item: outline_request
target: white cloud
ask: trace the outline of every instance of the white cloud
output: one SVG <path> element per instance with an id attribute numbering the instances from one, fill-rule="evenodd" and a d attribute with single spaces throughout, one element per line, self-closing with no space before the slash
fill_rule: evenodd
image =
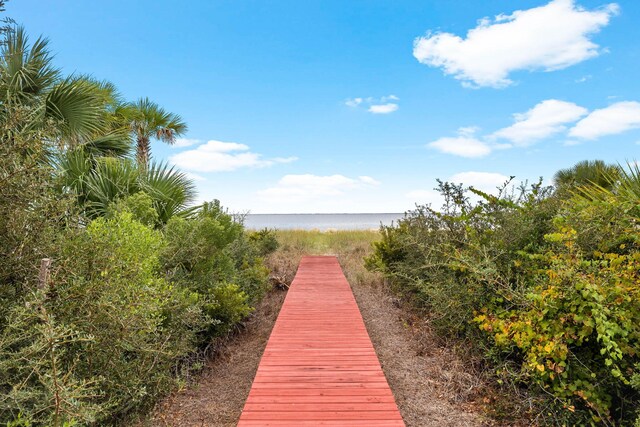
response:
<path id="1" fill-rule="evenodd" d="M 583 83 L 591 79 L 592 77 L 592 75 L 586 75 L 582 77 L 575 80 L 576 83 Z"/>
<path id="2" fill-rule="evenodd" d="M 380 183 L 380 182 L 369 176 L 359 176 L 358 179 L 363 183 L 376 186 L 381 184 Z"/>
<path id="3" fill-rule="evenodd" d="M 419 62 L 434 67 L 441 67 L 445 74 L 451 75 L 468 85 L 498 87 L 504 87 L 513 83 L 509 78 L 510 73 L 517 70 L 540 70 L 549 71 L 562 69 L 599 55 L 600 51 L 599 46 L 591 41 L 590 37 L 608 24 L 611 17 L 619 12 L 619 5 L 612 3 L 591 12 L 575 4 L 573 0 L 554 0 L 546 5 L 526 10 L 518 10 L 509 15 L 498 15 L 493 20 L 486 18 L 479 21 L 478 26 L 468 31 L 466 38 L 449 33 L 429 33 L 415 40 L 413 54 Z"/>
<path id="4" fill-rule="evenodd" d="M 400 98 L 392 94 L 391 95 L 383 96 L 379 98 L 370 97 L 364 98 L 360 97 L 347 99 L 344 104 L 349 107 L 354 108 L 363 107 L 367 109 L 367 111 L 373 114 L 388 114 L 396 111 L 400 108 L 397 102 Z"/>
<path id="5" fill-rule="evenodd" d="M 258 192 L 259 197 L 263 200 L 274 202 L 281 200 L 288 202 L 295 201 L 303 201 L 321 198 L 329 196 L 334 197 L 342 196 L 354 190 L 375 187 L 381 183 L 370 177 L 366 176 L 361 176 L 357 178 L 350 178 L 339 174 L 323 176 L 308 174 L 301 174 L 299 175 L 286 175 L 280 179 L 276 185 Z"/>
<path id="6" fill-rule="evenodd" d="M 518 146 L 526 146 L 537 141 L 558 133 L 563 132 L 566 128 L 565 124 L 574 122 L 587 114 L 588 110 L 573 103 L 552 99 L 541 102 L 526 112 L 522 113 L 514 114 L 515 123 L 508 127 L 499 130 L 492 134 L 493 137 L 506 139 Z"/>
<path id="7" fill-rule="evenodd" d="M 194 145 L 201 143 L 201 140 L 197 139 L 179 138 L 177 138 L 172 146 L 175 148 L 182 148 Z"/>
<path id="8" fill-rule="evenodd" d="M 398 97 L 395 95 L 391 94 L 391 95 L 381 97 L 380 100 L 380 102 L 395 101 L 399 101 L 399 97 Z"/>
<path id="9" fill-rule="evenodd" d="M 462 183 L 466 186 L 471 186 L 484 192 L 491 193 L 496 191 L 496 187 L 500 187 L 511 178 L 508 177 L 499 173 L 469 171 L 455 174 L 449 178 L 449 181 L 458 184 Z"/>
<path id="10" fill-rule="evenodd" d="M 184 151 L 171 156 L 169 160 L 180 168 L 186 170 L 201 172 L 211 172 L 232 171 L 241 168 L 249 167 L 254 168 L 263 167 L 267 167 L 277 163 L 288 163 L 297 160 L 295 157 L 263 159 L 260 154 L 251 152 L 247 145 L 238 143 L 211 140 L 193 149 Z"/>
<path id="11" fill-rule="evenodd" d="M 394 103 L 387 103 L 385 104 L 371 105 L 368 110 L 370 112 L 376 114 L 388 114 L 397 111 L 399 107 L 398 104 Z"/>
<path id="12" fill-rule="evenodd" d="M 617 134 L 640 127 L 640 103 L 636 102 L 617 102 L 605 108 L 595 110 L 576 124 L 569 132 L 569 136 L 585 139 L 596 139 L 603 136 Z"/>
<path id="13" fill-rule="evenodd" d="M 193 181 L 206 181 L 206 178 L 200 175 L 194 173 L 188 172 L 183 172 L 183 174 Z"/>
<path id="14" fill-rule="evenodd" d="M 640 102 L 630 101 L 618 102 L 607 107 L 590 112 L 585 108 L 571 102 L 549 99 L 539 103 L 524 113 L 513 114 L 514 121 L 512 125 L 480 137 L 475 134 L 481 129 L 473 126 L 458 128 L 457 136 L 440 138 L 427 144 L 427 147 L 445 153 L 470 158 L 476 158 L 485 156 L 496 150 L 508 149 L 516 147 L 527 147 L 534 143 L 554 135 L 562 134 L 564 141 L 560 141 L 566 146 L 580 145 L 585 140 L 594 140 L 607 135 L 613 135 L 640 128 Z M 507 140 L 509 143 L 500 143 L 499 140 Z M 569 125 L 576 123 L 568 130 Z"/>
<path id="15" fill-rule="evenodd" d="M 472 127 L 463 127 L 458 130 L 458 137 L 443 137 L 427 144 L 428 147 L 444 153 L 451 154 L 463 157 L 473 158 L 486 156 L 492 151 L 491 147 L 486 143 L 476 138 L 474 135 L 478 128 Z"/>
<path id="16" fill-rule="evenodd" d="M 363 98 L 359 97 L 357 98 L 348 99 L 345 101 L 345 105 L 354 108 L 361 104 L 364 101 Z"/>

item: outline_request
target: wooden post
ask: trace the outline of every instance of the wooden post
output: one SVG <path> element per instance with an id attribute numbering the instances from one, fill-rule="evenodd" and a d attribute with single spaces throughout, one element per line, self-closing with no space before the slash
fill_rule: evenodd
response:
<path id="1" fill-rule="evenodd" d="M 41 262 L 39 274 L 39 280 L 38 289 L 44 289 L 48 286 L 49 274 L 51 263 L 51 259 L 47 258 L 42 258 Z"/>

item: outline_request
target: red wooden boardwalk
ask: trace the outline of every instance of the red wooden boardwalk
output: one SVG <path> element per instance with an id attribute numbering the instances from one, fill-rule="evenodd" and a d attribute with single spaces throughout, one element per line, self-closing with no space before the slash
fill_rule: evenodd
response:
<path id="1" fill-rule="evenodd" d="M 350 287 L 335 257 L 304 257 L 271 334 L 238 425 L 239 427 L 258 426 L 345 426 L 398 427 L 404 424 L 378 360 Z"/>

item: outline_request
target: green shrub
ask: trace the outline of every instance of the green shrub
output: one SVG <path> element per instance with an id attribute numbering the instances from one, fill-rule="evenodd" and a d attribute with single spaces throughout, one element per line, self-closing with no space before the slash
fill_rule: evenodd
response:
<path id="1" fill-rule="evenodd" d="M 139 192 L 129 196 L 118 200 L 110 205 L 108 210 L 107 217 L 113 217 L 122 212 L 127 212 L 131 213 L 133 218 L 144 225 L 154 227 L 159 223 L 159 215 L 153 204 L 153 199 L 147 194 L 143 192 Z"/>
<path id="2" fill-rule="evenodd" d="M 246 293 L 240 290 L 239 286 L 232 284 L 220 284 L 213 289 L 213 302 L 208 313 L 213 318 L 220 322 L 219 332 L 226 332 L 252 312 L 253 308 L 248 303 L 248 297 Z"/>
<path id="3" fill-rule="evenodd" d="M 53 170 L 47 163 L 52 147 L 46 138 L 47 132 L 43 129 L 30 129 L 23 123 L 35 114 L 33 110 L 25 107 L 8 111 L 0 104 L 0 332 L 3 329 L 7 313 L 15 304 L 19 304 L 37 280 L 37 269 L 41 259 L 47 256 L 55 249 L 60 231 L 72 218 L 71 214 L 73 207 L 69 199 L 56 193 L 54 183 L 50 180 Z"/>
<path id="4" fill-rule="evenodd" d="M 268 255 L 276 251 L 279 247 L 279 243 L 276 236 L 275 231 L 267 228 L 261 230 L 248 233 L 248 238 L 251 243 L 255 246 L 259 255 L 263 257 Z"/>
<path id="5" fill-rule="evenodd" d="M 246 237 L 243 225 L 226 212 L 217 201 L 212 203 L 206 203 L 191 219 L 173 218 L 168 222 L 165 231 L 167 244 L 162 253 L 163 266 L 169 273 L 170 280 L 175 286 L 196 294 L 208 315 L 210 328 L 202 338 L 206 341 L 208 336 L 224 334 L 235 323 L 245 317 L 250 311 L 249 307 L 260 299 L 266 292 L 268 272 L 259 256 L 260 249 Z"/>
<path id="6" fill-rule="evenodd" d="M 440 334 L 468 339 L 494 368 L 500 380 L 518 387 L 526 387 L 539 406 L 544 423 L 571 425 L 631 425 L 640 406 L 640 395 L 636 389 L 640 351 L 640 236 L 637 227 L 637 198 L 630 196 L 631 192 L 600 190 L 597 196 L 567 198 L 567 189 L 563 188 L 561 198 L 539 185 L 508 192 L 502 190 L 499 197 L 441 182 L 440 189 L 447 201 L 441 212 L 420 205 L 395 226 L 382 228 L 382 240 L 375 244 L 375 254 L 366 260 L 368 268 L 383 272 L 393 286 L 423 308 Z M 471 202 L 473 194 L 479 201 Z"/>
<path id="7" fill-rule="evenodd" d="M 90 341 L 92 337 L 80 333 L 62 324 L 47 309 L 47 295 L 40 290 L 28 296 L 26 304 L 15 305 L 7 317 L 8 325 L 0 336 L 0 422 L 16 426 L 28 426 L 35 425 L 60 426 L 74 422 L 93 423 L 102 412 L 100 406 L 94 403 L 94 397 L 100 393 L 93 379 L 79 378 L 73 371 L 73 365 L 79 361 L 81 355 L 74 352 L 74 347 Z"/>
<path id="8" fill-rule="evenodd" d="M 159 254 L 164 244 L 162 234 L 132 219 L 132 214 L 124 212 L 109 219 L 102 218 L 92 221 L 84 231 L 69 232 L 56 271 L 52 274 L 50 288 L 41 304 L 50 319 L 46 321 L 33 313 L 26 317 L 24 308 L 16 309 L 10 319 L 1 351 L 6 357 L 0 373 L 2 389 L 12 390 L 16 384 L 25 384 L 25 395 L 9 396 L 2 403 L 12 409 L 13 418 L 20 413 L 40 424 L 47 424 L 53 416 L 49 402 L 50 379 L 59 376 L 67 382 L 62 388 L 72 396 L 83 395 L 69 400 L 92 411 L 67 411 L 69 420 L 84 421 L 113 419 L 151 403 L 155 397 L 169 390 L 174 381 L 172 370 L 178 359 L 195 350 L 196 334 L 207 326 L 196 295 L 172 285 L 161 275 Z M 61 350 L 48 349 L 47 343 L 54 341 Z M 56 358 L 56 369 L 51 361 L 43 364 L 47 357 L 52 359 Z M 82 391 L 90 385 L 91 393 Z M 52 338 L 56 332 L 60 339 Z"/>

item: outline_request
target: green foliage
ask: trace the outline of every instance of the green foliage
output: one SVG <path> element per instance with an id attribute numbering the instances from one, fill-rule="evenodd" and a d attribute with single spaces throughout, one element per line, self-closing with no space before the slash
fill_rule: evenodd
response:
<path id="1" fill-rule="evenodd" d="M 253 303 L 262 297 L 267 288 L 267 271 L 260 256 L 260 247 L 253 244 L 246 236 L 242 224 L 238 222 L 216 202 L 205 203 L 197 213 L 190 219 L 175 217 L 168 222 L 165 229 L 167 244 L 162 257 L 163 266 L 168 271 L 172 282 L 197 294 L 204 307 L 211 323 L 209 334 L 220 335 L 228 330 L 228 319 L 240 319 L 248 314 L 248 303 Z M 224 291 L 219 290 L 222 285 Z"/>
<path id="2" fill-rule="evenodd" d="M 242 225 L 215 202 L 193 209 L 194 185 L 184 174 L 163 164 L 138 164 L 127 157 L 132 148 L 131 133 L 160 139 L 170 143 L 187 128 L 178 117 L 147 101 L 136 104 L 145 116 L 126 115 L 130 105 L 123 102 L 112 84 L 84 76 L 66 77 L 53 66 L 47 40 L 40 37 L 31 45 L 23 28 L 1 28 L 0 55 L 0 424 L 12 426 L 46 426 L 105 425 L 117 423 L 129 414 L 149 407 L 159 396 L 171 390 L 181 373 L 189 369 L 188 359 L 215 336 L 229 331 L 252 311 L 252 305 L 265 293 L 267 272 L 260 257 L 277 246 L 271 234 L 249 239 Z M 54 261 L 48 284 L 38 280 L 38 268 L 43 257 Z"/>
<path id="3" fill-rule="evenodd" d="M 220 326 L 218 328 L 224 332 L 226 332 L 252 312 L 253 308 L 248 303 L 248 297 L 246 293 L 242 291 L 238 285 L 232 284 L 220 284 L 213 289 L 212 293 L 213 301 L 209 308 L 207 314 L 218 321 Z"/>
<path id="4" fill-rule="evenodd" d="M 24 106 L 5 112 L 6 121 L 0 120 L 0 332 L 4 326 L 6 311 L 13 305 L 20 302 L 37 278 L 37 267 L 41 259 L 47 256 L 55 246 L 59 230 L 71 219 L 71 200 L 56 194 L 55 187 L 51 181 L 52 169 L 46 164 L 51 147 L 45 138 L 47 134 L 46 129 L 23 129 L 21 125 L 25 117 L 31 117 L 32 111 Z"/>
<path id="5" fill-rule="evenodd" d="M 439 183 L 446 202 L 441 212 L 421 205 L 394 227 L 382 227 L 382 240 L 375 244 L 375 253 L 366 260 L 368 268 L 383 272 L 394 287 L 425 309 L 437 331 L 444 335 L 462 337 L 476 343 L 478 352 L 484 353 L 486 362 L 492 364 L 500 381 L 526 387 L 539 403 L 540 415 L 549 424 L 582 425 L 631 425 L 640 406 L 640 394 L 637 390 L 640 343 L 640 234 L 637 229 L 637 194 L 635 188 L 637 170 L 618 175 L 623 178 L 611 188 L 581 183 L 561 194 L 537 185 L 509 192 L 503 188 L 497 197 L 445 183 Z"/>
<path id="6" fill-rule="evenodd" d="M 265 228 L 258 231 L 249 232 L 248 238 L 251 243 L 255 245 L 260 256 L 266 256 L 274 252 L 278 249 L 279 245 L 276 235 L 275 230 Z"/>
<path id="7" fill-rule="evenodd" d="M 139 192 L 122 199 L 117 200 L 109 206 L 107 217 L 112 217 L 124 212 L 129 212 L 135 220 L 147 226 L 154 227 L 158 222 L 159 215 L 153 204 L 153 199 L 147 194 L 143 192 Z"/>
<path id="8" fill-rule="evenodd" d="M 616 181 L 620 178 L 621 168 L 615 165 L 609 165 L 601 160 L 596 160 L 592 161 L 586 160 L 579 162 L 570 168 L 560 170 L 555 174 L 554 179 L 555 184 L 559 193 L 565 196 L 570 196 L 572 191 L 578 188 L 593 186 L 593 185 L 610 189 L 615 185 Z"/>
<path id="9" fill-rule="evenodd" d="M 89 342 L 91 338 L 61 324 L 46 308 L 47 295 L 41 291 L 28 296 L 26 304 L 14 306 L 8 316 L 9 321 L 0 338 L 0 421 L 15 426 L 26 426 L 37 425 L 60 426 L 76 421 L 87 423 L 95 421 L 101 408 L 90 400 L 98 393 L 94 381 L 78 378 L 69 371 L 69 366 L 78 362 L 80 355 L 73 352 L 73 346 Z"/>
<path id="10" fill-rule="evenodd" d="M 635 368 L 635 373 L 632 375 L 631 380 L 631 384 L 637 392 L 640 392 L 640 364 L 638 364 Z M 640 427 L 640 411 L 639 409 L 637 416 L 634 426 L 635 427 Z"/>
<path id="11" fill-rule="evenodd" d="M 164 241 L 162 234 L 134 220 L 130 213 L 122 212 L 109 219 L 100 218 L 90 223 L 85 230 L 68 232 L 48 292 L 28 301 L 28 306 L 18 306 L 8 318 L 8 325 L 0 345 L 3 363 L 0 367 L 1 389 L 5 390 L 6 413 L 16 417 L 20 412 L 37 424 L 61 425 L 62 421 L 74 420 L 80 422 L 108 420 L 148 404 L 171 387 L 174 381 L 172 369 L 180 359 L 195 349 L 197 333 L 208 327 L 196 296 L 185 290 L 174 287 L 161 274 L 159 257 Z M 59 402 L 60 410 L 50 403 Z"/>
<path id="12" fill-rule="evenodd" d="M 166 224 L 172 216 L 188 216 L 192 210 L 187 206 L 193 201 L 195 194 L 194 185 L 184 174 L 165 164 L 151 164 L 147 169 L 141 169 L 133 160 L 110 157 L 94 158 L 83 149 L 68 150 L 60 159 L 57 167 L 62 190 L 76 196 L 79 204 L 84 210 L 86 215 L 91 218 L 107 215 L 111 205 L 119 200 L 142 192 L 149 196 L 156 211 L 156 225 Z"/>

